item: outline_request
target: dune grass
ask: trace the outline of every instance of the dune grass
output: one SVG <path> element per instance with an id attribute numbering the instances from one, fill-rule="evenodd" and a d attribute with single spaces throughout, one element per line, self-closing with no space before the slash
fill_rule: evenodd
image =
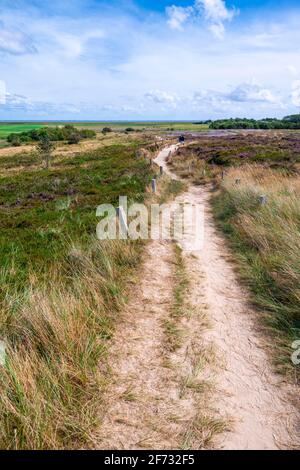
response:
<path id="1" fill-rule="evenodd" d="M 240 262 L 241 273 L 251 287 L 254 301 L 263 313 L 266 324 L 271 334 L 274 358 L 278 368 L 284 372 L 292 372 L 299 376 L 299 366 L 294 366 L 291 359 L 293 341 L 300 338 L 300 237 L 299 233 L 300 221 L 300 179 L 296 176 L 289 176 L 284 169 L 277 171 L 258 165 L 247 165 L 240 168 L 230 169 L 222 185 L 221 192 L 213 198 L 214 213 L 221 227 L 228 237 Z M 260 195 L 267 195 L 267 204 L 260 205 Z M 240 180 L 240 184 L 236 184 L 236 180 Z"/>
<path id="2" fill-rule="evenodd" d="M 142 201 L 152 176 L 147 160 L 135 156 L 142 143 L 137 142 L 104 146 L 99 149 L 55 161 L 52 169 L 46 170 L 37 162 L 32 163 L 29 155 L 26 170 L 21 169 L 14 174 L 2 172 L 0 183 L 0 338 L 6 346 L 6 364 L 0 367 L 1 400 L 0 405 L 0 449 L 59 449 L 86 446 L 92 441 L 92 431 L 98 420 L 97 411 L 109 373 L 106 365 L 107 343 L 113 332 L 115 322 L 126 298 L 128 282 L 139 263 L 142 247 L 141 242 L 119 241 L 99 242 L 95 237 L 97 222 L 96 209 L 99 204 L 107 202 L 117 204 L 119 195 L 127 195 L 131 200 Z M 11 155 L 10 167 L 18 168 L 19 162 Z"/>

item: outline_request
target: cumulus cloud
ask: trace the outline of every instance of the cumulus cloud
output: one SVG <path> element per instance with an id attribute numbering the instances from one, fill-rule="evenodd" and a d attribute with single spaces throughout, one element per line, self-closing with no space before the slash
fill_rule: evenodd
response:
<path id="1" fill-rule="evenodd" d="M 4 23 L 0 22 L 0 52 L 15 55 L 23 55 L 23 54 L 36 52 L 36 49 L 30 38 L 24 33 L 22 31 L 9 29 L 4 27 Z"/>
<path id="2" fill-rule="evenodd" d="M 174 5 L 166 8 L 166 12 L 168 17 L 168 19 L 167 23 L 171 29 L 179 30 L 183 30 L 183 25 L 193 13 L 193 8 L 191 7 L 179 7 Z"/>
<path id="3" fill-rule="evenodd" d="M 228 94 L 228 98 L 232 101 L 243 102 L 256 102 L 275 103 L 279 103 L 279 98 L 273 94 L 271 90 L 267 88 L 261 87 L 260 85 L 253 83 L 245 83 L 241 84 Z"/>
<path id="4" fill-rule="evenodd" d="M 200 16 L 208 23 L 208 28 L 217 38 L 222 39 L 225 33 L 225 28 L 224 23 L 231 20 L 238 13 L 238 9 L 228 9 L 224 0 L 196 0 L 192 6 L 188 7 L 173 6 L 167 7 L 166 11 L 168 18 L 167 24 L 173 29 L 182 30 L 184 25 L 190 17 L 196 18 Z"/>
<path id="5" fill-rule="evenodd" d="M 75 114 L 81 111 L 80 109 L 72 104 L 68 103 L 54 103 L 42 101 L 35 101 L 23 95 L 11 93 L 6 92 L 5 95 L 5 99 L 2 107 L 1 105 L 1 110 L 7 112 L 21 112 L 27 114 L 31 114 L 33 113 L 40 116 L 44 115 L 45 116 L 61 112 L 66 113 Z"/>
<path id="6" fill-rule="evenodd" d="M 179 98 L 177 94 L 172 94 L 168 92 L 160 90 L 152 90 L 152 91 L 145 93 L 144 97 L 148 100 L 154 102 L 152 103 L 168 105 L 172 107 L 176 107 L 179 100 Z"/>
<path id="7" fill-rule="evenodd" d="M 245 83 L 239 85 L 227 92 L 212 90 L 203 90 L 195 92 L 193 98 L 193 104 L 195 105 L 206 106 L 215 109 L 220 110 L 233 109 L 233 104 L 242 110 L 241 106 L 245 104 L 255 104 L 256 106 L 263 105 L 276 106 L 280 108 L 282 107 L 280 97 L 272 93 L 270 89 L 266 88 L 254 83 Z M 299 83 L 299 93 L 300 91 L 300 81 Z"/>
<path id="8" fill-rule="evenodd" d="M 300 80 L 297 80 L 293 83 L 292 88 L 292 102 L 294 106 L 300 107 Z"/>

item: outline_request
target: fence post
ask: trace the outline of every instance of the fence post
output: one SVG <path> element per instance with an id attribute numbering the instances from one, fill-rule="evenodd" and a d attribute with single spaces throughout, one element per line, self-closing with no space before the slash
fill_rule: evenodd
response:
<path id="1" fill-rule="evenodd" d="M 162 166 L 160 166 L 160 175 L 163 175 L 164 171 Z"/>
<path id="2" fill-rule="evenodd" d="M 121 205 L 117 209 L 117 215 L 119 220 L 120 236 L 121 239 L 127 239 L 128 230 L 127 219 L 124 209 Z"/>
<path id="3" fill-rule="evenodd" d="M 0 340 L 0 366 L 5 366 L 6 362 L 6 345 L 4 341 Z"/>
<path id="4" fill-rule="evenodd" d="M 262 205 L 266 205 L 267 203 L 267 196 L 265 195 L 261 195 L 259 198 L 260 204 Z"/>
<path id="5" fill-rule="evenodd" d="M 156 183 L 156 179 L 154 179 L 156 178 L 152 179 L 152 192 L 155 193 L 156 193 L 157 188 Z"/>

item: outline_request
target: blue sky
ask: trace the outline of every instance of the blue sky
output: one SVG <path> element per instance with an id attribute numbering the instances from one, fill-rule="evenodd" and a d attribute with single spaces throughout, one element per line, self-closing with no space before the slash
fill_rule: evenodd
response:
<path id="1" fill-rule="evenodd" d="M 53 0 L 49 2 L 38 0 L 0 0 L 0 119 L 89 119 L 93 120 L 146 119 L 203 119 L 236 116 L 262 117 L 267 116 L 282 116 L 300 111 L 300 0 L 155 0 Z"/>

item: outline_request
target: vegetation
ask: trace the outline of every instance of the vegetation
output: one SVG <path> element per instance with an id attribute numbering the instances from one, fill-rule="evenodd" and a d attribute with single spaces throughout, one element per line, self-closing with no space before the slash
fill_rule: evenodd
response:
<path id="1" fill-rule="evenodd" d="M 92 138 L 96 136 L 96 134 L 93 130 L 85 129 L 78 129 L 71 125 L 66 125 L 63 127 L 43 127 L 39 129 L 35 129 L 18 133 L 12 133 L 7 136 L 7 141 L 14 145 L 22 143 L 36 142 L 44 139 L 48 139 L 50 141 L 67 141 L 71 144 L 74 143 L 78 143 L 82 139 Z"/>
<path id="2" fill-rule="evenodd" d="M 217 120 L 210 123 L 210 129 L 270 129 L 300 129 L 300 115 L 293 115 L 283 118 L 282 120 L 274 118 L 268 118 L 260 120 L 242 118 L 229 119 Z"/>
<path id="3" fill-rule="evenodd" d="M 38 151 L 41 157 L 45 164 L 46 169 L 48 169 L 50 165 L 52 154 L 53 149 L 54 147 L 47 135 L 42 137 L 41 137 L 37 146 Z"/>
<path id="4" fill-rule="evenodd" d="M 258 165 L 248 166 L 237 169 L 231 169 L 224 180 L 221 193 L 214 200 L 214 208 L 216 217 L 222 228 L 229 238 L 241 264 L 241 272 L 251 287 L 253 294 L 253 299 L 264 313 L 273 338 L 272 348 L 276 350 L 275 361 L 282 370 L 291 369 L 293 365 L 290 359 L 293 341 L 299 339 L 300 333 L 300 268 L 300 240 L 299 233 L 300 211 L 300 186 L 298 177 L 287 175 L 281 171 L 276 171 Z M 258 198 L 262 195 L 267 195 L 267 204 L 261 205 Z M 235 179 L 240 179 L 241 183 L 236 186 Z"/>
<path id="5" fill-rule="evenodd" d="M 220 190 L 213 197 L 214 212 L 218 223 L 229 239 L 240 266 L 241 275 L 245 278 L 253 293 L 253 301 L 260 307 L 271 335 L 276 364 L 283 371 L 290 371 L 298 368 L 291 363 L 292 344 L 300 335 L 299 295 L 300 289 L 300 239 L 299 234 L 300 212 L 300 186 L 299 182 L 300 156 L 300 134 L 296 132 L 282 132 L 278 133 L 257 133 L 221 136 L 212 138 L 202 137 L 200 141 L 194 141 L 182 148 L 172 158 L 170 164 L 179 175 L 197 184 L 214 183 Z M 259 198 L 263 195 L 267 196 L 267 205 L 261 205 Z"/>
<path id="6" fill-rule="evenodd" d="M 284 168 L 290 172 L 295 171 L 300 160 L 300 135 L 297 131 L 291 132 L 279 131 L 281 132 L 241 133 L 234 135 L 205 136 L 201 137 L 201 141 L 197 140 L 192 141 L 180 149 L 172 159 L 170 163 L 174 169 L 184 178 L 189 178 L 195 183 L 204 183 L 221 173 L 221 171 L 234 166 L 240 166 L 249 163 L 262 163 L 276 169 L 280 169 Z"/>
<path id="7" fill-rule="evenodd" d="M 55 449 L 75 447 L 88 443 L 98 415 L 99 398 L 108 378 L 106 367 L 106 342 L 112 335 L 116 313 L 123 305 L 128 281 L 139 261 L 142 244 L 123 241 L 99 242 L 94 236 L 97 224 L 96 207 L 105 202 L 117 204 L 119 194 L 142 201 L 151 176 L 148 161 L 136 157 L 137 150 L 144 144 L 137 141 L 129 143 L 124 139 L 124 143 L 105 146 L 95 151 L 60 157 L 54 154 L 51 169 L 43 169 L 34 154 L 0 157 L 6 162 L 0 180 L 0 252 L 1 256 L 0 283 L 0 338 L 5 342 L 7 355 L 5 367 L 1 367 L 0 446 L 7 449 Z M 24 170 L 19 172 L 21 159 Z"/>

